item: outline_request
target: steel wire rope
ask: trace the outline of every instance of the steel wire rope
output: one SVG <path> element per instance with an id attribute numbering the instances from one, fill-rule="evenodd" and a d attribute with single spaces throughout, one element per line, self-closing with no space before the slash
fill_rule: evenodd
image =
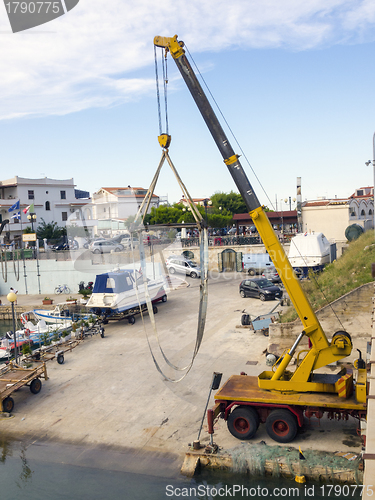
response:
<path id="1" fill-rule="evenodd" d="M 192 358 L 188 365 L 182 368 L 176 366 L 170 362 L 162 349 L 157 329 L 151 300 L 149 294 L 147 280 L 146 259 L 144 249 L 142 233 L 139 231 L 139 242 L 140 260 L 147 307 L 154 333 L 158 343 L 159 349 L 166 363 L 172 368 L 177 371 L 185 371 L 184 375 L 178 379 L 172 379 L 165 374 L 154 356 L 144 320 L 143 313 L 140 301 L 137 280 L 135 280 L 135 286 L 137 299 L 140 309 L 140 313 L 148 344 L 152 358 L 157 369 L 165 379 L 171 382 L 179 382 L 188 374 L 193 365 L 196 356 L 198 352 L 203 338 L 207 309 L 207 292 L 208 270 L 208 237 L 207 228 L 201 225 L 203 218 L 193 201 L 187 189 L 172 162 L 167 151 L 163 150 L 162 157 L 154 177 L 143 201 L 138 211 L 133 224 L 135 224 L 140 217 L 144 206 L 146 204 L 145 214 L 147 213 L 148 207 L 154 191 L 160 171 L 166 158 L 171 168 L 175 175 L 180 186 L 184 193 L 199 228 L 200 236 L 200 254 L 204 269 L 201 275 L 200 296 L 196 341 Z M 134 273 L 136 273 L 133 243 L 131 239 Z"/>
<path id="2" fill-rule="evenodd" d="M 265 189 L 252 166 L 241 146 L 230 126 L 225 117 L 208 86 L 188 48 L 185 43 L 184 47 L 187 51 L 199 75 L 214 103 L 224 122 L 228 128 L 243 157 L 245 158 L 246 162 L 250 168 L 269 202 L 271 207 L 275 209 L 273 203 L 270 199 Z M 329 302 L 322 289 L 317 281 L 316 277 L 313 274 L 313 278 L 317 287 L 322 294 L 327 304 L 331 309 L 336 318 L 343 329 L 345 329 L 341 321 L 334 310 L 332 306 Z M 298 249 L 298 252 L 303 259 L 302 256 Z"/>
<path id="3" fill-rule="evenodd" d="M 166 134 L 168 134 L 169 128 L 168 119 L 168 115 L 167 94 L 168 75 L 167 68 L 167 54 L 165 51 L 165 56 L 163 60 L 162 58 L 163 78 L 164 97 L 165 105 L 165 112 L 166 130 Z"/>
<path id="4" fill-rule="evenodd" d="M 216 107 L 228 129 L 230 132 L 242 155 L 245 159 L 252 172 L 273 209 L 274 209 L 273 203 L 270 199 L 265 189 L 247 157 L 240 144 L 231 128 L 219 106 L 209 88 L 193 58 L 185 43 L 184 47 L 187 51 L 199 75 Z"/>
<path id="5" fill-rule="evenodd" d="M 159 129 L 159 133 L 161 136 L 162 132 L 161 113 L 160 100 L 159 81 L 158 72 L 157 57 L 156 46 L 154 46 L 154 56 L 155 66 L 156 86 L 157 99 L 158 109 Z"/>

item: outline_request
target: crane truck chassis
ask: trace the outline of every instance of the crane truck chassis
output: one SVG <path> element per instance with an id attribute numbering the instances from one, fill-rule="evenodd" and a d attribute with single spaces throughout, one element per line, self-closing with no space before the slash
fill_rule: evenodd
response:
<path id="1" fill-rule="evenodd" d="M 334 375 L 314 372 L 319 369 L 350 356 L 353 346 L 349 332 L 338 330 L 328 340 L 310 304 L 275 232 L 248 179 L 244 170 L 212 108 L 185 54 L 184 43 L 175 37 L 154 37 L 154 46 L 165 49 L 165 57 L 170 53 L 198 108 L 246 205 L 253 222 L 294 306 L 304 328 L 291 348 L 278 359 L 271 370 L 262 372 L 259 376 L 233 375 L 215 395 L 215 406 L 207 412 L 209 434 L 213 435 L 215 418 L 222 417 L 227 421 L 229 431 L 239 439 L 249 439 L 254 436 L 261 421 L 266 424 L 267 432 L 274 440 L 284 443 L 292 441 L 303 423 L 304 417 L 316 417 L 320 420 L 326 412 L 329 418 L 347 419 L 351 416 L 359 420 L 366 418 L 367 404 L 367 372 L 365 362 L 360 358 L 356 361 L 357 376 L 354 380 L 352 367 L 344 368 Z M 304 336 L 309 337 L 311 348 L 297 352 L 295 371 L 288 370 L 288 366 L 293 358 L 299 344 Z M 172 138 L 167 134 L 161 134 L 158 139 L 161 147 L 167 151 Z"/>

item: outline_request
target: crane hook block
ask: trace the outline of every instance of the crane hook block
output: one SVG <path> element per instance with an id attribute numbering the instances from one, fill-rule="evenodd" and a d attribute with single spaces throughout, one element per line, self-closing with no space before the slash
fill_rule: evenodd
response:
<path id="1" fill-rule="evenodd" d="M 171 136 L 167 134 L 160 134 L 162 135 L 158 136 L 158 140 L 160 145 L 163 149 L 168 149 L 170 145 L 171 141 Z"/>

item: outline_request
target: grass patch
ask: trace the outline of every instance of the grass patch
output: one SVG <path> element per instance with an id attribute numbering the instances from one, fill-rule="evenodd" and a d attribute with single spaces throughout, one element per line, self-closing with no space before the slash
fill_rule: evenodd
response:
<path id="1" fill-rule="evenodd" d="M 358 287 L 374 280 L 371 275 L 371 264 L 375 262 L 375 248 L 374 231 L 370 230 L 363 234 L 356 240 L 350 243 L 341 258 L 326 266 L 322 272 L 317 275 L 311 276 L 309 280 L 305 280 L 301 282 L 302 287 L 310 302 L 314 311 L 319 309 Z M 298 317 L 293 305 L 281 318 L 281 323 L 289 322 L 294 320 Z"/>

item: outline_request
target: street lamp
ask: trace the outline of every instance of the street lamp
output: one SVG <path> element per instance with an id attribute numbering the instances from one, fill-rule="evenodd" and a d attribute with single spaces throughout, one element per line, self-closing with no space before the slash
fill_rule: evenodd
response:
<path id="1" fill-rule="evenodd" d="M 35 213 L 29 213 L 27 216 L 27 217 L 31 223 L 32 228 L 32 232 L 34 232 L 34 222 L 35 222 L 37 217 Z"/>
<path id="2" fill-rule="evenodd" d="M 16 364 L 18 364 L 18 351 L 17 347 L 16 328 L 15 315 L 14 304 L 17 300 L 17 296 L 14 292 L 10 292 L 7 296 L 7 300 L 11 303 L 12 311 L 13 334 L 14 340 L 14 353 Z"/>
<path id="3" fill-rule="evenodd" d="M 364 163 L 368 166 L 371 164 L 373 165 L 373 172 L 374 182 L 373 195 L 374 201 L 373 214 L 373 218 L 374 232 L 375 230 L 375 133 L 374 131 L 373 138 L 373 160 L 368 160 L 368 161 Z"/>

